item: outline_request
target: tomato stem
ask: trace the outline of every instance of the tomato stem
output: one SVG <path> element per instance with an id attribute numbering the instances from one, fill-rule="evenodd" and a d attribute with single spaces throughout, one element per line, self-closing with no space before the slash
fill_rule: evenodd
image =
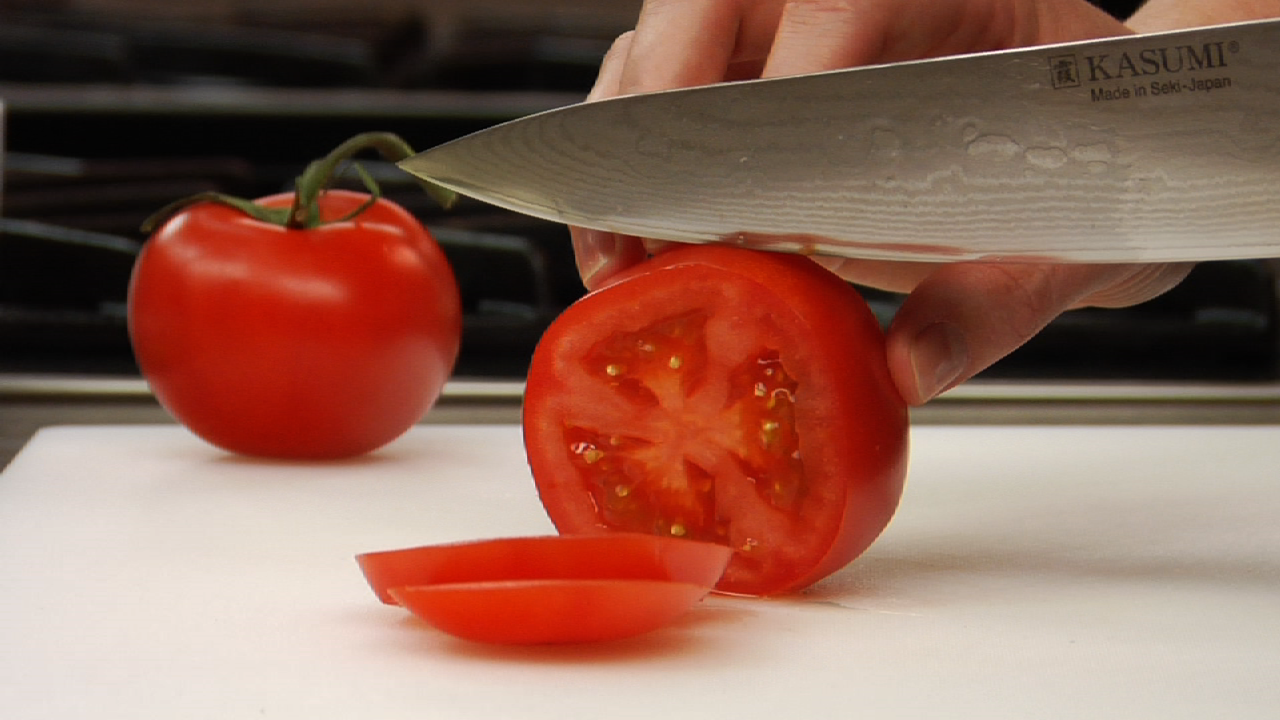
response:
<path id="1" fill-rule="evenodd" d="M 396 134 L 385 132 L 371 132 L 358 135 L 341 144 L 325 157 L 309 164 L 297 180 L 294 204 L 288 218 L 287 227 L 298 229 L 313 227 L 321 223 L 318 208 L 318 197 L 329 186 L 341 167 L 358 153 L 367 149 L 375 149 L 387 160 L 394 162 L 410 157 L 415 153 L 410 146 Z M 419 179 L 425 190 L 447 210 L 456 200 L 456 194 L 435 184 Z M 381 196 L 376 181 L 358 165 L 354 165 L 373 198 Z"/>
<path id="2" fill-rule="evenodd" d="M 215 202 L 230 206 L 257 220 L 294 229 L 314 228 L 322 224 L 319 208 L 319 198 L 348 163 L 358 173 L 371 198 L 354 211 L 336 221 L 340 222 L 350 220 L 362 213 L 381 196 L 381 191 L 373 177 L 358 164 L 350 161 L 356 154 L 369 149 L 377 150 L 387 161 L 395 162 L 414 155 L 413 149 L 397 135 L 387 132 L 368 132 L 348 139 L 323 158 L 310 163 L 296 180 L 293 206 L 289 208 L 268 208 L 249 200 L 214 192 L 204 192 L 170 203 L 145 220 L 141 228 L 148 235 L 183 208 L 203 202 Z M 449 209 L 457 200 L 457 193 L 425 180 L 415 178 L 425 191 L 445 209 Z"/>

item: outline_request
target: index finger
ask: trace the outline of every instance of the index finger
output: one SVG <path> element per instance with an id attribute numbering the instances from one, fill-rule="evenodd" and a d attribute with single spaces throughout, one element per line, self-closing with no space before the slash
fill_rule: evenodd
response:
<path id="1" fill-rule="evenodd" d="M 618 88 L 621 95 L 717 83 L 728 78 L 734 64 L 756 61 L 761 65 L 768 54 L 783 6 L 783 0 L 647 0 L 642 8 L 630 45 Z"/>

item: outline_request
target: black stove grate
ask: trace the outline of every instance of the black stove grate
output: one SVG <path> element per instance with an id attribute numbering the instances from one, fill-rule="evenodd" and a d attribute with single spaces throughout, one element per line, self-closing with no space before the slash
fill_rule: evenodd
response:
<path id="1" fill-rule="evenodd" d="M 0 229 L 0 372 L 135 373 L 124 328 L 124 294 L 133 256 L 143 239 L 137 227 L 155 209 L 179 197 L 210 189 L 249 197 L 282 191 L 309 160 L 358 132 L 389 129 L 423 148 L 510 118 L 575 101 L 585 93 L 608 42 L 621 28 L 552 23 L 527 28 L 499 22 L 440 25 L 427 17 L 374 14 L 333 24 L 320 17 L 275 16 L 252 23 L 187 22 L 66 12 L 55 5 L 20 3 L 0 24 L 0 95 L 7 104 L 3 213 Z M 1071 312 L 986 374 L 1009 378 L 1257 380 L 1279 378 L 1276 264 L 1265 260 L 1202 264 L 1180 288 L 1138 309 Z M 559 311 L 582 294 L 564 227 L 471 202 L 444 214 L 404 175 L 373 163 L 389 197 L 409 208 L 434 231 L 456 269 L 466 312 L 460 376 L 521 377 L 541 331 Z M 898 297 L 870 291 L 867 295 L 886 322 L 897 306 Z"/>

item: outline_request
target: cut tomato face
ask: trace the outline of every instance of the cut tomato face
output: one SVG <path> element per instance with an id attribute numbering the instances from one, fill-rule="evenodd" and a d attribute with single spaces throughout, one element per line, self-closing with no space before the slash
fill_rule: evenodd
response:
<path id="1" fill-rule="evenodd" d="M 717 589 L 738 594 L 765 595 L 801 589 L 842 567 L 866 549 L 890 521 L 902 492 L 907 462 L 908 412 L 888 373 L 882 330 L 855 289 L 806 259 L 716 246 L 693 246 L 672 250 L 622 274 L 616 282 L 581 299 L 552 324 L 536 350 L 528 377 L 524 415 L 525 443 L 540 497 L 554 524 L 563 533 L 621 530 L 721 544 L 735 553 Z"/>
<path id="2" fill-rule="evenodd" d="M 676 619 L 710 591 L 723 572 L 732 553 L 724 546 L 650 535 L 613 533 L 591 535 L 508 538 L 390 550 L 359 555 L 356 559 L 372 589 L 383 603 L 399 604 L 437 628 L 466 639 L 494 643 L 566 643 L 618 639 L 654 630 Z"/>

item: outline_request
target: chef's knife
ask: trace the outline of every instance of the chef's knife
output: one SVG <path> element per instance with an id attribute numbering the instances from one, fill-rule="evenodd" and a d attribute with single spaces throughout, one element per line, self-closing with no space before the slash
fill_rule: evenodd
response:
<path id="1" fill-rule="evenodd" d="M 682 242 L 724 242 L 794 252 L 908 260 L 1041 259 L 1069 262 L 1187 261 L 1280 255 L 1280 23 L 1276 20 L 960 56 L 628 96 L 557 109 L 498 125 L 427 151 L 400 163 L 407 171 L 497 206 L 572 225 Z"/>

